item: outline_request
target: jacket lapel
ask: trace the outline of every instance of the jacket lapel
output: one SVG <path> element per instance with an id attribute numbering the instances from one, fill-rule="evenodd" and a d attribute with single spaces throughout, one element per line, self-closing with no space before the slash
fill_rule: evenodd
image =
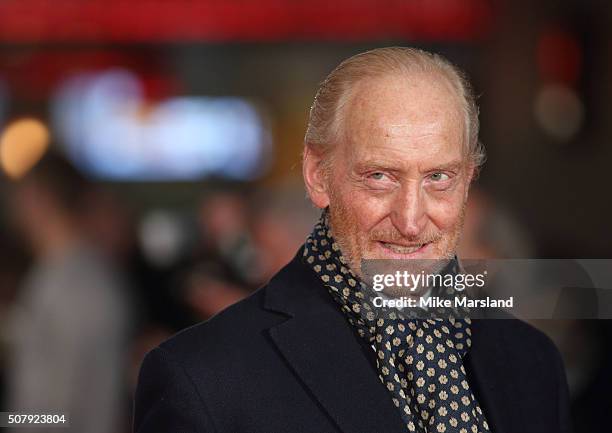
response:
<path id="1" fill-rule="evenodd" d="M 288 320 L 270 329 L 270 337 L 289 365 L 342 432 L 369 432 L 402 433 L 406 431 L 398 410 L 393 404 L 387 391 L 379 380 L 350 326 L 315 275 L 301 261 L 301 251 L 293 262 L 269 284 L 265 308 L 288 315 Z"/>
<path id="2" fill-rule="evenodd" d="M 465 366 L 468 373 L 469 381 L 479 403 L 484 412 L 492 432 L 497 433 L 510 433 L 526 431 L 524 411 L 521 404 L 520 393 L 513 378 L 513 367 L 510 362 L 503 336 L 494 319 L 474 320 L 472 327 L 472 346 L 465 359 Z"/>

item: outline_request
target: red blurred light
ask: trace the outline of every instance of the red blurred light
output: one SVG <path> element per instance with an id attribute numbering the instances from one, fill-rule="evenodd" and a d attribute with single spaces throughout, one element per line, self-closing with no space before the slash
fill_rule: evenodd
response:
<path id="1" fill-rule="evenodd" d="M 368 40 L 401 38 L 412 40 L 470 40 L 486 36 L 491 26 L 492 13 L 489 0 L 344 0 L 331 2 L 327 0 L 141 0 L 121 1 L 84 0 L 5 0 L 0 3 L 0 42 L 157 42 L 182 41 Z"/>
<path id="2" fill-rule="evenodd" d="M 580 76 L 582 65 L 582 50 L 580 45 L 576 38 L 572 33 L 558 29 L 551 29 L 542 34 L 539 39 L 537 47 L 537 62 L 540 75 L 544 82 L 566 84 L 572 86 L 576 84 Z"/>

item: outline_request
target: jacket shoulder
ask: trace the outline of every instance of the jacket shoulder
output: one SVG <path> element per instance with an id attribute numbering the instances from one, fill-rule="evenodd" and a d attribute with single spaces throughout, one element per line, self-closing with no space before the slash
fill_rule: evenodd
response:
<path id="1" fill-rule="evenodd" d="M 268 286 L 264 286 L 246 298 L 228 307 L 210 319 L 187 328 L 174 335 L 160 344 L 160 348 L 172 354 L 176 359 L 183 360 L 195 356 L 218 351 L 223 351 L 240 345 L 261 335 L 264 330 L 279 322 L 279 316 L 264 310 L 263 304 Z"/>
<path id="2" fill-rule="evenodd" d="M 474 332 L 480 333 L 482 338 L 490 337 L 504 346 L 517 356 L 523 356 L 529 358 L 537 357 L 542 362 L 562 368 L 562 363 L 561 356 L 557 347 L 550 337 L 533 325 L 522 320 L 509 316 L 508 318 L 500 319 L 490 319 L 478 320 L 477 328 Z"/>

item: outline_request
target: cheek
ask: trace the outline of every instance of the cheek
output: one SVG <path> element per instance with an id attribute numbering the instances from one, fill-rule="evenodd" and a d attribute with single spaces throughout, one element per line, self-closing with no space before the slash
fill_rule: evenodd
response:
<path id="1" fill-rule="evenodd" d="M 427 211 L 429 218 L 436 227 L 441 230 L 449 230 L 454 228 L 460 221 L 464 204 L 464 195 L 463 191 L 456 190 L 451 195 L 443 197 L 428 198 L 428 202 Z"/>
<path id="2" fill-rule="evenodd" d="M 390 200 L 386 197 L 376 197 L 360 189 L 356 189 L 349 192 L 345 197 L 350 197 L 351 208 L 360 231 L 367 232 L 375 228 L 389 214 L 391 205 Z"/>
<path id="3" fill-rule="evenodd" d="M 379 223 L 387 215 L 389 205 L 384 198 L 374 197 L 369 193 L 360 188 L 356 187 L 349 182 L 338 182 L 331 195 L 331 207 L 336 207 L 343 216 L 344 224 L 351 227 L 353 232 L 362 233 L 367 233 Z"/>

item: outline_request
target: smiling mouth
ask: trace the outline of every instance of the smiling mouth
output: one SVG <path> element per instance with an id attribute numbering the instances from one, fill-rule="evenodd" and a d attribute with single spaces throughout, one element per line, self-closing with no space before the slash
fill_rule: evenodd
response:
<path id="1" fill-rule="evenodd" d="M 402 245 L 391 243 L 380 241 L 380 243 L 384 248 L 389 250 L 394 253 L 399 254 L 411 254 L 416 252 L 420 250 L 430 243 L 425 243 L 410 245 L 411 246 Z"/>

